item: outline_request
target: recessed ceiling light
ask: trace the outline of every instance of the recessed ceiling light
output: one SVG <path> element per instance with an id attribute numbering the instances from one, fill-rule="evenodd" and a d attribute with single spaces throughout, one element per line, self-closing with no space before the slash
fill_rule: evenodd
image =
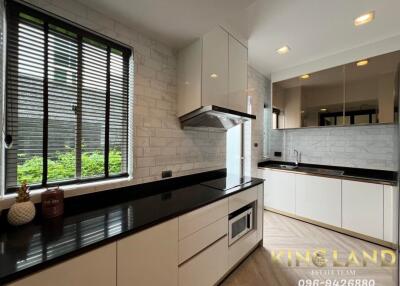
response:
<path id="1" fill-rule="evenodd" d="M 309 79 L 310 77 L 310 75 L 309 74 L 305 74 L 299 77 L 302 79 Z"/>
<path id="2" fill-rule="evenodd" d="M 359 61 L 355 64 L 359 67 L 364 66 L 368 64 L 370 62 L 367 60 L 362 60 L 360 61 Z"/>
<path id="3" fill-rule="evenodd" d="M 320 111 L 322 112 L 326 112 L 328 110 L 325 108 L 321 108 Z"/>
<path id="4" fill-rule="evenodd" d="M 218 76 L 216 73 L 215 73 L 213 73 L 209 76 L 214 79 L 219 77 Z"/>
<path id="5" fill-rule="evenodd" d="M 280 54 L 285 54 L 289 52 L 290 50 L 289 46 L 286 45 L 276 50 L 277 53 Z"/>
<path id="6" fill-rule="evenodd" d="M 372 21 L 373 20 L 375 16 L 375 12 L 373 11 L 368 13 L 367 13 L 360 16 L 354 19 L 354 25 L 357 26 L 363 25 L 368 23 Z"/>

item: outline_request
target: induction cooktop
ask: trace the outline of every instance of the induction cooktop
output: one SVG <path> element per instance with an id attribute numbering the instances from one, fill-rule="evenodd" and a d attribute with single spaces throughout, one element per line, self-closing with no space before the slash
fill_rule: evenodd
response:
<path id="1" fill-rule="evenodd" d="M 229 176 L 229 175 L 226 177 L 212 180 L 201 183 L 201 185 L 202 185 L 214 188 L 220 190 L 225 191 L 244 184 L 248 183 L 252 181 L 252 178 L 247 176 L 243 177 L 237 176 Z"/>

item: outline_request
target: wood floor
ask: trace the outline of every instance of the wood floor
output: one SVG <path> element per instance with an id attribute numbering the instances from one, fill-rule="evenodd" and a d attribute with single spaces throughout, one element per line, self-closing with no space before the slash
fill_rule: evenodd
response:
<path id="1" fill-rule="evenodd" d="M 345 286 L 350 286 L 350 279 L 375 279 L 375 286 L 397 286 L 397 266 L 381 266 L 381 250 L 387 250 L 394 255 L 395 251 L 342 234 L 274 213 L 264 211 L 264 237 L 263 246 L 258 247 L 236 270 L 222 282 L 222 286 L 256 286 L 260 285 L 267 286 L 297 286 L 300 279 L 308 279 L 325 281 L 325 285 L 334 280 L 347 280 Z M 326 249 L 328 254 L 326 258 L 327 266 L 318 267 L 313 262 L 319 265 L 317 260 L 313 259 L 313 252 L 319 249 Z M 374 250 L 377 250 L 377 264 L 367 261 L 367 266 L 363 266 L 363 250 L 372 256 Z M 308 249 L 311 253 L 311 264 L 307 263 L 299 259 L 299 267 L 296 266 L 296 250 L 305 256 Z M 335 249 L 339 255 L 337 260 L 342 266 L 333 266 L 333 260 L 332 256 Z M 344 266 L 352 250 L 356 255 L 351 258 L 349 267 Z M 288 266 L 288 250 L 292 251 L 292 265 Z M 272 258 L 274 251 L 277 256 L 281 250 L 280 262 Z M 385 256 L 385 260 L 389 261 L 390 256 Z M 355 258 L 359 262 L 357 266 Z"/>

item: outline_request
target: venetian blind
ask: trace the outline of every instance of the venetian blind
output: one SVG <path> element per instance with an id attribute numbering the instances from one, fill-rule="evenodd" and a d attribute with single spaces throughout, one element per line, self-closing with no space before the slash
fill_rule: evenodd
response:
<path id="1" fill-rule="evenodd" d="M 7 56 L 6 79 L 6 137 L 7 141 L 6 158 L 6 184 L 9 191 L 13 190 L 24 181 L 35 188 L 57 184 L 65 184 L 127 175 L 128 139 L 129 63 L 131 52 L 126 47 L 64 21 L 15 2 L 7 1 Z"/>

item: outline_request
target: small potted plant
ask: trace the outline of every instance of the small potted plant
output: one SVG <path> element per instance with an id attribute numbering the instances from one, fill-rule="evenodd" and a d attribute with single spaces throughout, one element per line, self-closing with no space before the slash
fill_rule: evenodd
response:
<path id="1" fill-rule="evenodd" d="M 33 203 L 30 199 L 29 188 L 25 180 L 20 187 L 17 192 L 16 202 L 12 205 L 8 213 L 8 222 L 12 225 L 17 226 L 21 225 L 26 224 L 32 221 L 35 216 L 36 212 L 35 207 Z"/>

